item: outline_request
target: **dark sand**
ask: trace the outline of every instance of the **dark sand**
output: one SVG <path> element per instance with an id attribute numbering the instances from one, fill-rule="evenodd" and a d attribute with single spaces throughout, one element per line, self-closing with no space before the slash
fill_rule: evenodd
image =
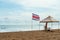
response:
<path id="1" fill-rule="evenodd" d="M 53 30 L 52 32 L 50 31 L 31 31 L 19 32 L 12 32 L 4 33 L 0 33 L 0 40 L 60 40 L 60 29 L 59 31 L 57 30 Z"/>

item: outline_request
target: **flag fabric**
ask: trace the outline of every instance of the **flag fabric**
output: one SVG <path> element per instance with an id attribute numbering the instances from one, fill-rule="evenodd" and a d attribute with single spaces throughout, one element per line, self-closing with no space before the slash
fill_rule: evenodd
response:
<path id="1" fill-rule="evenodd" d="M 34 20 L 39 21 L 40 19 L 39 15 L 32 13 L 32 20 Z"/>

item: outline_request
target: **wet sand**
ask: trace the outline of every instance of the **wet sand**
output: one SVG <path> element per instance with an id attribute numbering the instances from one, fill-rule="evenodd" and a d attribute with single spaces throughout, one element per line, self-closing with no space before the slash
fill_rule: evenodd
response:
<path id="1" fill-rule="evenodd" d="M 58 32 L 58 30 L 46 31 L 41 31 L 37 30 L 35 31 L 27 31 L 23 32 L 25 31 L 21 32 L 10 32 L 4 33 L 0 33 L 0 40 L 60 40 L 60 29 Z"/>

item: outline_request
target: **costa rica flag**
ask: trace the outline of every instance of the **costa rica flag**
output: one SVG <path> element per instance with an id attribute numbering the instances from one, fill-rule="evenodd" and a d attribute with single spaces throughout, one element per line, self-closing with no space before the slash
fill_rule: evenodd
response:
<path id="1" fill-rule="evenodd" d="M 32 13 L 32 20 L 34 20 L 39 21 L 40 19 L 39 15 Z"/>

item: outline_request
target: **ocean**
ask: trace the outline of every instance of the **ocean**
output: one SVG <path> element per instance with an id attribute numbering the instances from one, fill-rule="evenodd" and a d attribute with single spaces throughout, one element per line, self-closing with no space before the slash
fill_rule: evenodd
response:
<path id="1" fill-rule="evenodd" d="M 27 31 L 40 30 L 44 30 L 44 25 L 46 24 L 42 23 L 40 24 L 35 25 L 37 24 L 33 25 L 35 24 L 32 25 L 0 25 L 0 32 L 10 32 L 23 31 Z M 60 29 L 59 25 L 60 27 L 60 25 L 56 23 L 53 24 L 49 23 L 48 26 L 49 27 L 52 29 Z"/>

